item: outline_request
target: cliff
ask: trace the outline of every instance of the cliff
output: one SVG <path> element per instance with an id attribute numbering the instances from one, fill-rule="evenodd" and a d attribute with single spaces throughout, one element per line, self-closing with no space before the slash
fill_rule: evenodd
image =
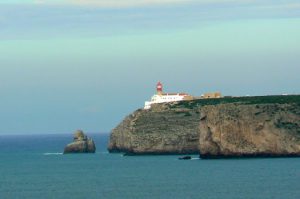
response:
<path id="1" fill-rule="evenodd" d="M 151 109 L 145 110 L 140 109 L 128 116 L 112 131 L 108 148 L 109 152 L 124 152 L 128 154 L 179 154 L 198 153 L 199 149 L 198 148 L 199 137 L 198 130 L 200 114 L 196 109 L 192 109 L 180 107 L 169 107 L 174 105 L 174 103 L 162 104 L 153 105 Z"/>
<path id="2" fill-rule="evenodd" d="M 235 103 L 233 104 L 223 104 L 211 106 L 206 106 L 201 109 L 201 118 L 199 131 L 200 135 L 199 143 L 200 149 L 200 158 L 206 158 L 233 157 L 255 157 L 259 156 L 266 157 L 289 156 L 300 156 L 300 105 L 295 103 L 274 104 L 241 104 Z"/>
<path id="3" fill-rule="evenodd" d="M 123 152 L 129 154 L 199 154 L 199 147 L 202 158 L 228 156 L 282 155 L 294 155 L 298 154 L 299 146 L 299 116 L 300 112 L 299 108 L 300 96 L 270 96 L 248 97 L 229 97 L 218 99 L 204 99 L 157 104 L 153 105 L 151 109 L 147 110 L 140 109 L 127 116 L 111 133 L 108 148 L 109 152 Z M 279 147 L 278 154 L 270 153 L 277 147 Z M 228 145 L 223 139 L 227 138 Z"/>

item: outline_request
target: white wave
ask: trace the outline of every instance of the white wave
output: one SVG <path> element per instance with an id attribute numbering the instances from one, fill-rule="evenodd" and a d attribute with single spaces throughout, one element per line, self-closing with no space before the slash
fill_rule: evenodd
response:
<path id="1" fill-rule="evenodd" d="M 63 155 L 63 153 L 45 153 L 42 155 Z"/>
<path id="2" fill-rule="evenodd" d="M 193 158 L 190 160 L 199 160 L 201 158 Z"/>

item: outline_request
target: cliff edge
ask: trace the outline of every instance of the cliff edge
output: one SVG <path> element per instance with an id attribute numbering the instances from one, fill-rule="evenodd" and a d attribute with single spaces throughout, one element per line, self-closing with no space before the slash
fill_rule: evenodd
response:
<path id="1" fill-rule="evenodd" d="M 200 158 L 206 158 L 233 157 L 267 157 L 290 156 L 300 156 L 300 105 L 295 103 L 273 104 L 242 104 L 234 103 L 232 104 L 223 104 L 211 106 L 206 106 L 201 109 L 201 116 L 199 134 Z"/>

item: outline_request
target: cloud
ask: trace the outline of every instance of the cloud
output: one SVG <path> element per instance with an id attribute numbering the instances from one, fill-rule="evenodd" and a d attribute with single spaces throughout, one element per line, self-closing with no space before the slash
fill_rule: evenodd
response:
<path id="1" fill-rule="evenodd" d="M 269 5 L 261 6 L 258 8 L 269 9 L 289 9 L 287 10 L 294 9 L 300 9 L 300 3 L 281 3 L 283 4 L 273 5 Z"/>
<path id="2" fill-rule="evenodd" d="M 204 4 L 223 4 L 221 5 L 228 4 L 249 4 L 257 2 L 261 2 L 257 0 L 34 0 L 34 2 L 38 4 L 67 5 L 88 6 L 93 6 L 105 8 L 119 8 L 136 7 L 153 6 L 166 5 L 187 4 L 194 3 L 199 5 Z"/>
<path id="3" fill-rule="evenodd" d="M 275 1 L 271 0 L 1 0 L 0 4 L 5 3 L 23 4 L 54 5 L 60 5 L 83 6 L 89 7 L 108 8 L 121 8 L 142 7 L 153 6 L 174 5 L 193 4 L 196 6 L 214 5 L 215 6 L 245 6 L 254 7 L 260 9 L 260 8 L 275 9 L 299 9 L 299 4 L 298 0 Z"/>
<path id="4" fill-rule="evenodd" d="M 134 7 L 151 6 L 160 5 L 177 4 L 181 4 L 193 2 L 198 2 L 195 0 L 63 0 L 59 1 L 47 0 L 35 0 L 35 3 L 40 4 L 46 4 L 59 5 L 57 4 L 64 5 L 68 5 L 89 6 L 94 6 L 106 8 L 115 8 Z"/>

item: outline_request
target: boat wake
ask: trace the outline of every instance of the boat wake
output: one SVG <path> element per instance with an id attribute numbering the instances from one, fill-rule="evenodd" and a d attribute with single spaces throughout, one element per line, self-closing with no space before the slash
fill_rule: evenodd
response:
<path id="1" fill-rule="evenodd" d="M 45 153 L 42 155 L 63 155 L 63 153 Z"/>

